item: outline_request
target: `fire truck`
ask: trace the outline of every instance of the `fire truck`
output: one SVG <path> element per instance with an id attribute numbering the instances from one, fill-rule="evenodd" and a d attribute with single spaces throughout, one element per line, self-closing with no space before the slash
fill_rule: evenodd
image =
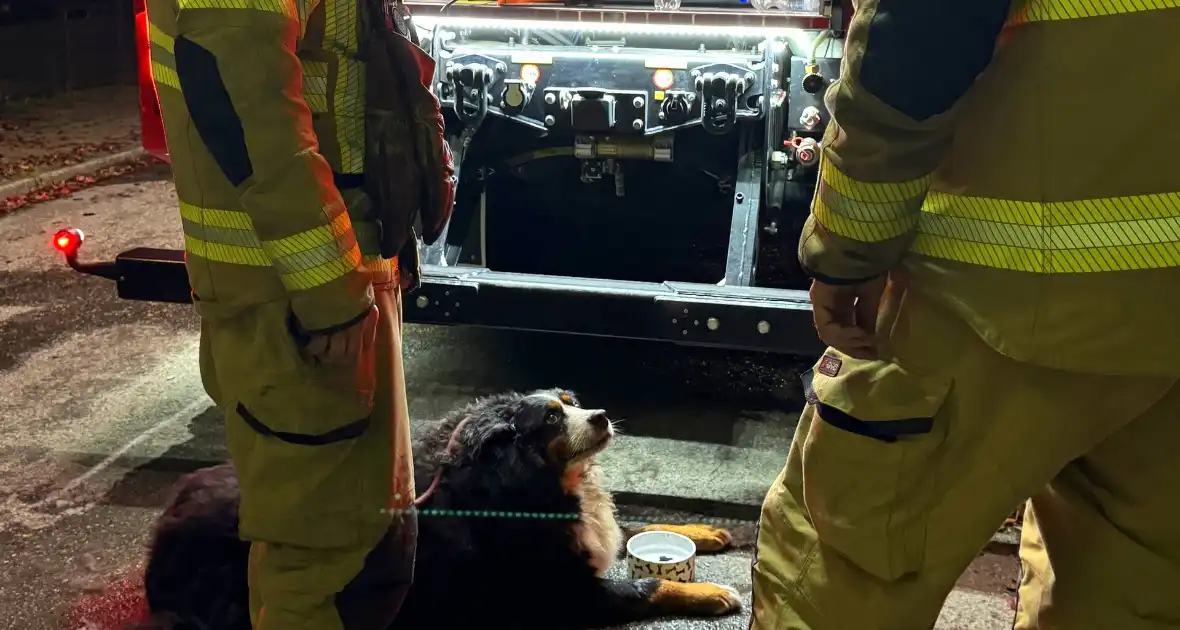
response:
<path id="1" fill-rule="evenodd" d="M 776 0 L 779 8 L 758 10 L 743 0 L 685 0 L 676 11 L 654 11 L 651 0 L 575 0 L 560 2 L 407 0 L 423 48 L 437 61 L 433 88 L 445 111 L 447 139 L 459 165 L 456 205 L 445 234 L 429 247 L 422 245 L 423 284 L 405 300 L 405 321 L 418 324 L 472 326 L 618 337 L 801 355 L 823 351 L 811 321 L 806 278 L 799 268 L 794 249 L 816 185 L 820 144 L 829 116 L 822 97 L 840 72 L 841 39 L 850 11 L 838 0 Z M 124 251 L 112 261 L 80 262 L 81 231 L 68 228 L 55 235 L 55 243 L 75 270 L 114 280 L 120 298 L 178 303 L 191 301 L 183 251 L 144 247 Z M 150 154 L 166 162 L 168 155 L 151 69 L 145 1 L 136 1 L 143 145 Z"/>

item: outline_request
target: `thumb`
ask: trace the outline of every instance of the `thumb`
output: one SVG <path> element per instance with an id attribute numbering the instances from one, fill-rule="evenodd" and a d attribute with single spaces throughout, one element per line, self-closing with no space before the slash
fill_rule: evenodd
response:
<path id="1" fill-rule="evenodd" d="M 881 301 L 887 277 L 883 276 L 861 287 L 857 292 L 855 307 L 855 320 L 857 327 L 869 335 L 875 335 Z"/>

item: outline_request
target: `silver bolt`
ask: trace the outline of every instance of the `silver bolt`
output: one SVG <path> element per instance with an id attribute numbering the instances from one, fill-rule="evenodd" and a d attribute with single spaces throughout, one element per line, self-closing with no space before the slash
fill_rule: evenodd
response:
<path id="1" fill-rule="evenodd" d="M 544 98 L 544 102 L 551 105 L 556 102 L 556 97 L 554 93 L 550 92 L 545 94 Z"/>
<path id="2" fill-rule="evenodd" d="M 644 99 L 640 96 L 636 96 L 633 101 L 633 106 L 638 109 L 644 105 Z"/>
<path id="3" fill-rule="evenodd" d="M 415 304 L 420 308 L 424 308 L 429 305 L 429 301 L 428 297 L 424 295 L 421 295 L 416 298 Z"/>
<path id="4" fill-rule="evenodd" d="M 771 327 L 768 321 L 763 320 L 758 322 L 757 329 L 760 334 L 766 334 L 770 331 Z"/>
<path id="5" fill-rule="evenodd" d="M 707 318 L 707 325 L 708 329 L 714 331 L 718 330 L 720 323 L 718 319 L 714 317 Z"/>
<path id="6" fill-rule="evenodd" d="M 638 130 L 643 128 L 643 121 L 639 119 L 635 119 L 632 124 L 633 128 L 634 129 Z"/>
<path id="7" fill-rule="evenodd" d="M 555 123 L 555 117 L 551 115 L 547 115 L 544 119 L 544 122 L 546 126 L 553 126 Z"/>
<path id="8" fill-rule="evenodd" d="M 673 324 L 677 324 L 678 323 L 678 319 L 677 318 L 673 318 L 672 321 Z"/>

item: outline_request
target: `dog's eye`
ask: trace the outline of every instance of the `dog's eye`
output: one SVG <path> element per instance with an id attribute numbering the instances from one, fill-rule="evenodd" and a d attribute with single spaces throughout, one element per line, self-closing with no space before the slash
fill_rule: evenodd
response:
<path id="1" fill-rule="evenodd" d="M 561 408 L 547 410 L 545 420 L 547 424 L 555 424 L 562 420 L 563 414 Z"/>

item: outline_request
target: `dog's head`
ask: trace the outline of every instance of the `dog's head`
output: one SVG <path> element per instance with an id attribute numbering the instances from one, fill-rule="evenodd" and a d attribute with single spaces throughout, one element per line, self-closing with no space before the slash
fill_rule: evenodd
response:
<path id="1" fill-rule="evenodd" d="M 522 459 L 557 468 L 568 468 L 585 464 L 609 445 L 615 433 L 614 424 L 604 410 L 583 408 L 573 393 L 561 388 L 523 393 L 505 394 L 476 402 L 465 411 L 458 441 L 471 458 L 480 459 L 487 455 L 500 456 L 511 454 Z"/>

